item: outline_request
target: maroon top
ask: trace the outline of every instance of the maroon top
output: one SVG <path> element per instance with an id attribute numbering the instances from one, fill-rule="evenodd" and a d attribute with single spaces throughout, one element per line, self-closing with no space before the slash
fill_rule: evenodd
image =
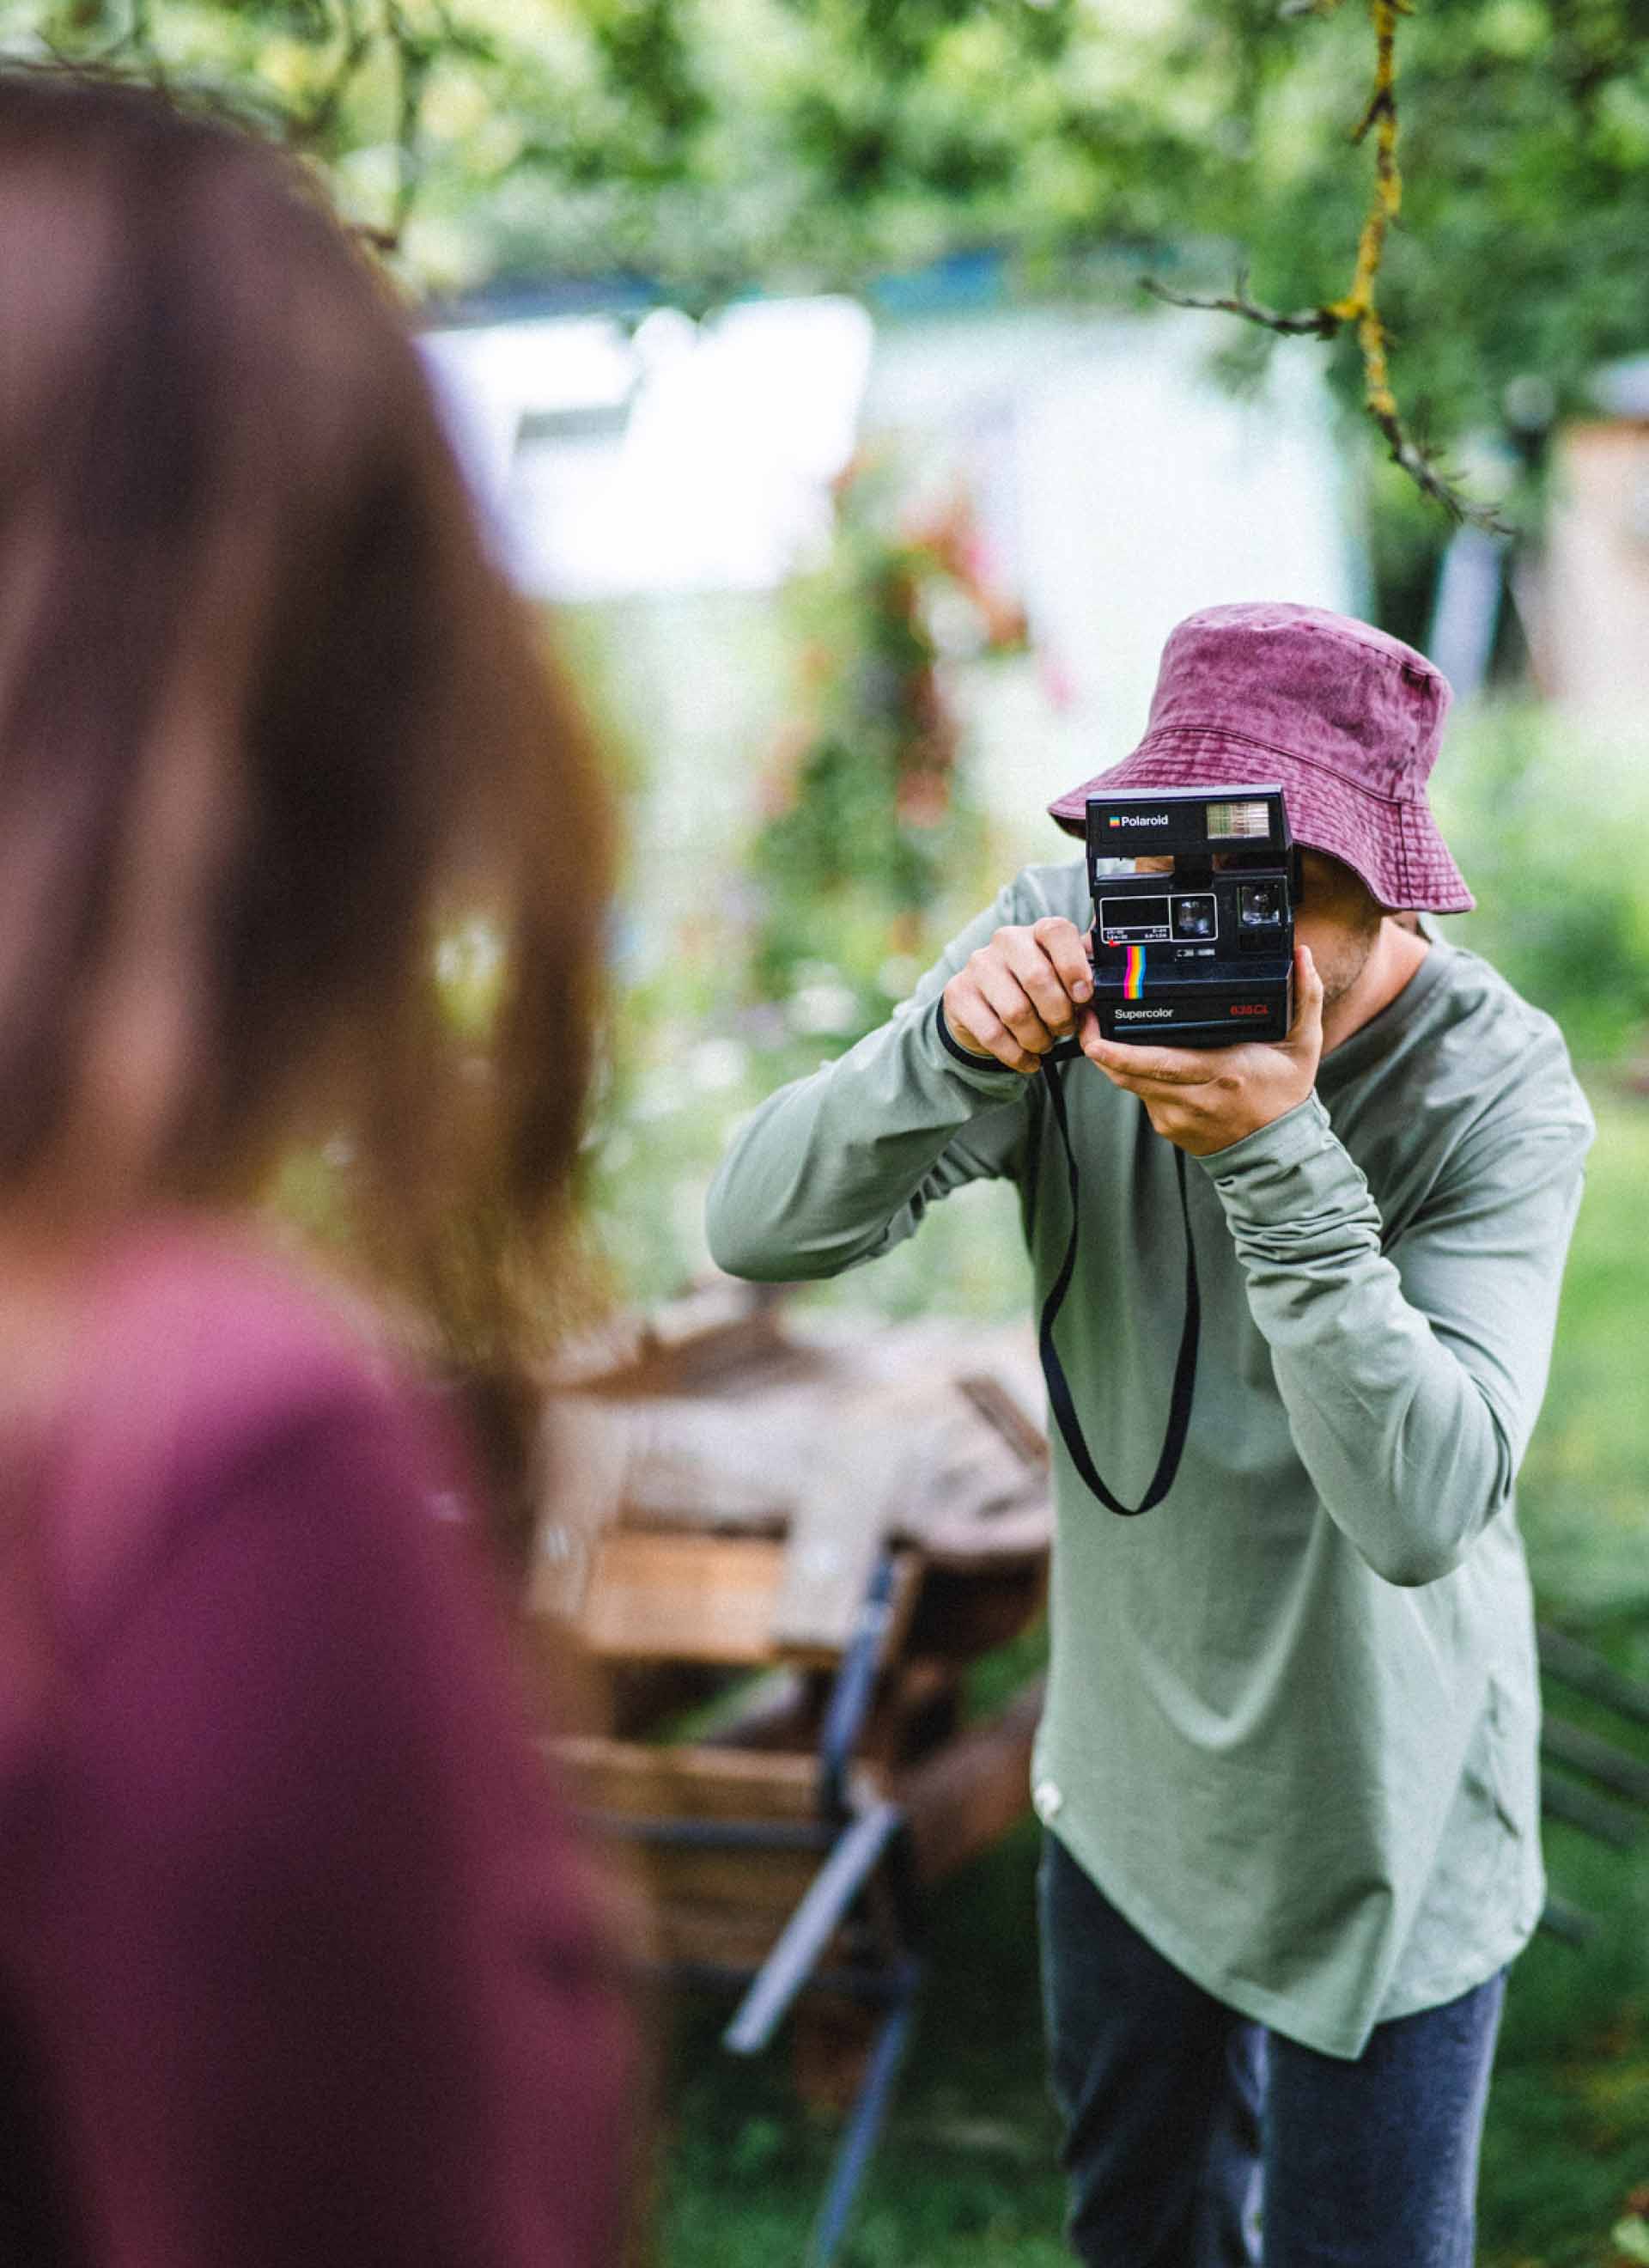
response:
<path id="1" fill-rule="evenodd" d="M 143 2268 L 576 2268 L 614 2257 L 635 2110 L 632 2030 L 593 1929 L 593 1896 L 504 1675 L 503 1631 L 463 1540 L 464 1483 L 431 1419 L 291 1276 L 226 1237 L 168 1228 L 132 1242 L 100 1283 L 70 1403 L 20 1506 L 12 1493 L 0 1542 L 0 2259 Z"/>

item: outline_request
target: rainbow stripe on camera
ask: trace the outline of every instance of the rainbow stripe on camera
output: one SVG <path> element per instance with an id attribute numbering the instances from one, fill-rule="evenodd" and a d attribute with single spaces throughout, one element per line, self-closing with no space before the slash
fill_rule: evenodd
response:
<path id="1" fill-rule="evenodd" d="M 1130 946 L 1125 948 L 1125 961 L 1123 976 L 1123 998 L 1131 1001 L 1140 999 L 1144 994 L 1145 970 L 1145 951 L 1142 946 Z"/>

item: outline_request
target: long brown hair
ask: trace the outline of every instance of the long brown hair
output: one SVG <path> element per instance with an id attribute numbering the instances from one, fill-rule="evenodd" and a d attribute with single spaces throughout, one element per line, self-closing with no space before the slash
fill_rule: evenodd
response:
<path id="1" fill-rule="evenodd" d="M 504 1369 L 536 1255 L 563 1207 L 585 1098 L 611 849 L 607 806 L 584 727 L 531 618 L 490 561 L 400 310 L 297 161 L 153 90 L 55 72 L 0 72 L 0 1214 L 42 1199 L 67 1223 L 163 1203 L 242 1201 L 304 1140 L 352 1160 L 328 1181 L 328 1223 L 413 1313 L 436 1315 L 463 1360 Z M 481 923 L 482 974 L 445 1002 L 431 972 L 444 926 Z"/>

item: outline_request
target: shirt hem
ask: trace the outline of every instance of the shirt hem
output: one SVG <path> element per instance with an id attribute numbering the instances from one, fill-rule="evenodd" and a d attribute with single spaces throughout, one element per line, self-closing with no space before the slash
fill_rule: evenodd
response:
<path id="1" fill-rule="evenodd" d="M 1443 2006 L 1481 1986 L 1518 1958 L 1527 1948 L 1538 1930 L 1544 1903 L 1543 1883 L 1532 1921 L 1520 1916 L 1483 1952 L 1476 1952 L 1454 1971 L 1429 1971 L 1424 1982 L 1417 1982 L 1404 1991 L 1390 1992 L 1376 2021 L 1385 2023 Z"/>
<path id="2" fill-rule="evenodd" d="M 1081 1849 L 1064 1818 L 1048 1826 L 1125 1919 L 1159 1954 L 1192 1983 L 1232 2011 L 1293 2042 L 1342 2061 L 1355 2062 L 1362 2056 L 1377 2025 L 1446 2004 L 1495 1977 L 1524 1948 L 1534 1931 L 1515 1933 L 1513 1940 L 1464 1963 L 1458 1981 L 1403 1999 L 1400 2006 L 1388 2007 L 1385 2000 L 1360 2028 L 1323 2025 L 1310 2019 L 1291 1997 L 1248 1980 L 1226 1976 L 1171 1925 L 1151 1914 L 1131 1889 L 1099 1866 Z"/>

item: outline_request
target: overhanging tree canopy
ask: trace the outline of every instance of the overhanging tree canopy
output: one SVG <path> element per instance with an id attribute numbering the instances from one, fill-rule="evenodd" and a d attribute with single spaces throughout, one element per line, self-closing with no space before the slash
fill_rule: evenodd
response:
<path id="1" fill-rule="evenodd" d="M 965 248 L 997 249 L 1022 289 L 1131 292 L 1148 271 L 1189 294 L 1226 291 L 1240 267 L 1257 302 L 1312 311 L 1342 301 L 1369 212 L 1369 168 L 1351 144 L 1367 114 L 1373 50 L 1367 0 L 63 0 L 53 7 L 0 0 L 0 41 L 11 55 L 56 53 L 197 84 L 287 135 L 331 172 L 348 210 L 388 244 L 416 288 L 453 291 L 495 278 L 633 276 L 700 306 L 752 288 L 847 287 Z M 1649 344 L 1649 0 L 1416 0 L 1397 39 L 1404 196 L 1380 243 L 1378 306 L 1393 386 L 1415 431 L 1446 436 L 1496 419 L 1508 383 L 1534 376 L 1572 405 L 1599 360 Z M 1367 326 L 1355 310 L 1329 357 L 1348 401 L 1365 394 Z"/>

